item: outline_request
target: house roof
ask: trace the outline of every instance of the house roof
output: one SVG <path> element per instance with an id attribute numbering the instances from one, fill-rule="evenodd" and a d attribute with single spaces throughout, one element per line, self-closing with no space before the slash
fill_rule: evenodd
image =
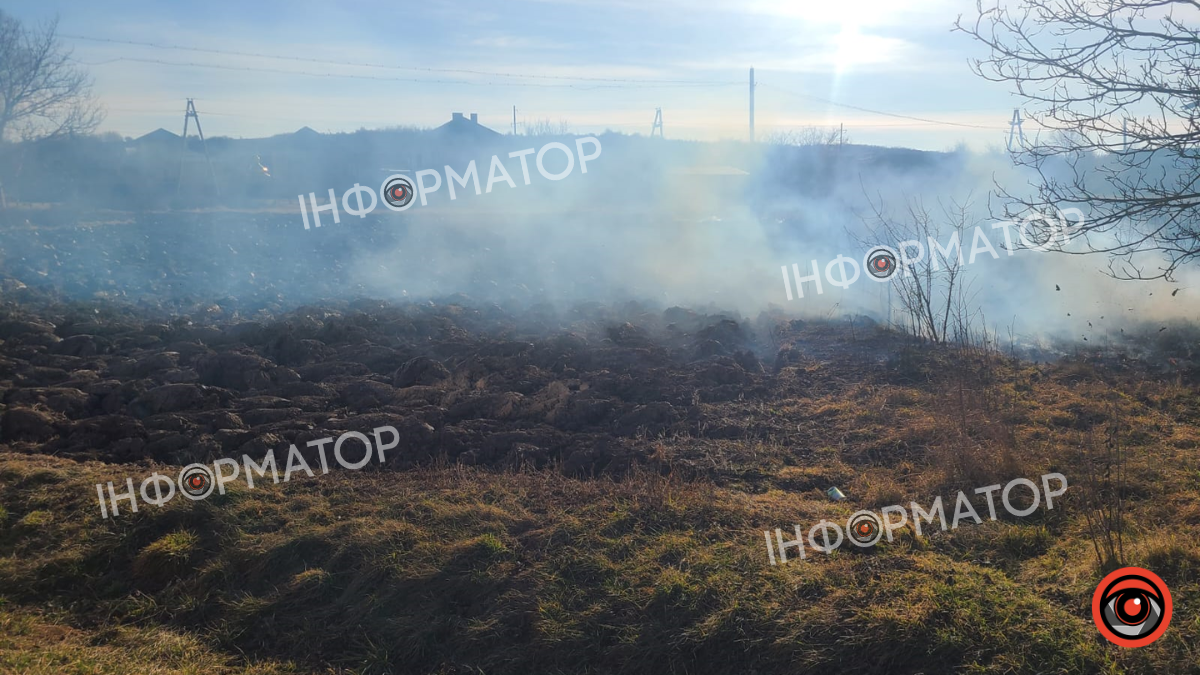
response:
<path id="1" fill-rule="evenodd" d="M 500 133 L 477 123 L 466 117 L 455 117 L 448 122 L 438 127 L 434 130 L 436 133 L 448 135 L 479 138 L 491 138 L 500 136 Z"/>
<path id="2" fill-rule="evenodd" d="M 159 128 L 133 140 L 136 143 L 147 143 L 176 141 L 177 142 L 182 138 L 178 135 L 173 133 L 162 128 Z"/>

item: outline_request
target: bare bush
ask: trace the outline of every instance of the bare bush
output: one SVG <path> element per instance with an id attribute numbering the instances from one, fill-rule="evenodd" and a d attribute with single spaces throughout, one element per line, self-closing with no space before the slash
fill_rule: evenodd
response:
<path id="1" fill-rule="evenodd" d="M 963 279 L 961 244 L 964 234 L 974 223 L 970 214 L 971 202 L 939 204 L 941 214 L 937 215 L 918 200 L 907 200 L 904 213 L 897 216 L 886 211 L 883 204 L 869 199 L 872 214 L 863 220 L 869 236 L 859 242 L 868 246 L 880 241 L 889 242 L 894 249 L 904 242 L 918 242 L 921 247 L 929 246 L 928 254 L 907 265 L 898 259 L 899 268 L 890 281 L 908 322 L 898 327 L 936 343 L 943 343 L 951 339 L 956 326 L 951 323 L 953 317 L 963 318 L 970 315 L 968 289 Z M 958 242 L 959 255 L 953 258 L 937 257 L 938 253 L 931 244 L 930 240 Z"/>
<path id="2" fill-rule="evenodd" d="M 770 132 L 763 137 L 763 142 L 769 145 L 810 147 L 815 146 L 827 146 L 838 145 L 846 141 L 844 135 L 838 128 L 810 127 L 798 129 L 778 130 Z"/>
<path id="3" fill-rule="evenodd" d="M 573 132 L 569 121 L 561 119 L 556 123 L 552 122 L 549 118 L 543 118 L 531 122 L 526 120 L 522 124 L 522 135 L 529 136 L 557 136 L 568 135 Z"/>
<path id="4" fill-rule="evenodd" d="M 1094 434 L 1089 431 L 1080 451 L 1079 462 L 1084 477 L 1080 492 L 1083 503 L 1083 511 L 1089 537 L 1092 541 L 1098 564 L 1102 570 L 1116 569 L 1127 564 L 1124 551 L 1125 509 L 1124 497 L 1127 483 L 1127 454 L 1121 442 L 1121 423 L 1114 409 L 1111 422 L 1105 431 L 1104 443 L 1098 448 Z"/>

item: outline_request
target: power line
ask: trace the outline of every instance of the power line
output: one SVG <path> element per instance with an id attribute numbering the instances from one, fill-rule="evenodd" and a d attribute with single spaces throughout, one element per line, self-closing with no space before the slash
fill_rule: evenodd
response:
<path id="1" fill-rule="evenodd" d="M 72 58 L 71 60 L 82 65 L 95 66 L 107 65 L 115 62 L 124 61 L 183 67 L 196 67 L 249 72 L 258 72 L 316 77 L 359 79 L 365 80 L 414 82 L 432 84 L 452 84 L 474 86 L 568 88 L 581 90 L 616 89 L 710 87 L 730 86 L 735 83 L 728 83 L 646 84 L 633 80 L 628 84 L 607 84 L 585 85 L 563 83 L 559 84 L 516 82 L 482 82 L 462 80 L 435 80 L 414 78 L 374 76 L 334 73 L 322 73 L 241 66 L 233 66 L 192 62 L 176 62 L 134 57 L 119 57 L 99 62 L 87 62 Z"/>
<path id="2" fill-rule="evenodd" d="M 98 62 L 75 61 L 80 64 L 94 66 L 124 61 L 179 67 L 198 67 L 225 70 L 320 77 L 478 86 L 557 87 L 585 90 L 613 88 L 710 87 L 742 85 L 734 81 L 708 81 L 540 75 L 461 69 L 435 68 L 334 60 L 216 49 L 79 35 L 63 34 L 62 38 L 163 49 L 333 65 L 438 73 L 453 73 L 492 77 L 570 81 L 605 82 L 618 84 L 584 86 L 575 84 L 541 84 L 525 82 L 482 82 L 462 80 L 442 80 L 312 72 L 188 62 L 177 62 L 135 57 L 120 57 Z M 837 102 L 814 95 L 790 91 L 776 86 L 758 82 L 758 86 L 765 86 L 785 94 L 822 102 L 828 105 L 884 116 L 935 125 L 992 130 L 1006 130 L 999 127 L 932 119 L 883 111 Z"/>
<path id="3" fill-rule="evenodd" d="M 816 96 L 794 92 L 772 85 L 763 85 L 760 81 L 759 86 L 766 86 L 777 91 L 794 96 L 820 101 L 833 106 L 851 109 L 863 112 L 896 118 L 912 120 L 930 124 L 992 130 L 1007 130 L 999 127 L 988 126 L 931 119 L 876 110 L 833 101 Z"/>
<path id="4" fill-rule="evenodd" d="M 680 84 L 709 86 L 718 85 L 741 84 L 733 81 L 710 82 L 685 80 L 626 78 L 604 78 L 581 76 L 561 76 L 495 72 L 461 69 L 434 68 L 319 59 L 286 55 L 277 55 L 176 45 L 170 45 L 148 42 L 133 41 L 64 34 L 62 38 L 164 49 L 283 60 L 331 65 L 338 65 L 442 73 L 455 73 L 497 77 L 506 77 L 555 80 L 658 84 Z M 128 58 L 120 58 L 91 65 L 100 65 L 119 60 L 137 60 Z"/>
<path id="5" fill-rule="evenodd" d="M 120 57 L 98 62 L 75 61 L 84 65 L 97 66 L 123 61 L 146 63 L 176 67 L 197 67 L 250 72 L 259 72 L 317 77 L 338 78 L 481 86 L 563 87 L 584 90 L 611 88 L 655 88 L 659 86 L 684 87 L 717 87 L 743 84 L 735 81 L 705 81 L 538 75 L 462 69 L 435 68 L 334 60 L 258 53 L 95 37 L 90 36 L 63 34 L 62 38 L 164 49 L 323 64 L 438 73 L 457 73 L 491 77 L 620 83 L 609 85 L 544 84 L 509 82 L 481 82 L 462 80 L 437 80 L 330 73 L 323 73 L 188 62 L 176 62 L 134 57 Z M 998 127 L 931 119 L 883 111 L 837 102 L 817 96 L 790 91 L 776 86 L 760 84 L 786 94 L 856 111 L 936 125 L 993 130 L 1004 130 Z"/>
<path id="6" fill-rule="evenodd" d="M 281 117 L 274 115 L 258 115 L 242 113 L 222 112 L 206 109 L 205 116 L 222 116 L 247 119 L 280 120 L 299 122 L 322 122 L 341 123 L 346 122 L 346 118 L 295 118 Z M 175 114 L 178 110 L 170 109 L 165 109 L 110 107 L 106 106 L 106 111 L 157 114 Z M 907 124 L 856 124 L 851 124 L 851 129 L 910 128 Z M 631 122 L 625 123 L 607 122 L 599 126 L 612 127 L 635 127 L 640 128 L 644 126 L 644 122 Z M 712 125 L 698 124 L 674 124 L 677 128 L 696 129 L 711 129 Z M 761 125 L 769 129 L 781 130 L 796 129 L 798 125 L 776 124 Z M 822 127 L 832 128 L 832 125 L 815 125 Z M 195 98 L 194 100 L 203 101 L 208 99 Z"/>
<path id="7" fill-rule="evenodd" d="M 306 71 L 299 71 L 241 66 L 233 66 L 192 62 L 175 62 L 135 57 L 120 57 L 94 63 L 71 58 L 71 60 L 82 65 L 95 66 L 101 66 L 124 61 L 173 66 L 210 68 L 222 70 L 245 71 L 320 77 L 332 77 L 375 80 L 404 81 L 427 83 L 454 84 L 481 84 L 464 81 L 430 80 L 421 79 L 326 73 L 317 73 Z"/>
<path id="8" fill-rule="evenodd" d="M 343 118 L 301 118 L 281 117 L 273 115 L 258 115 L 239 113 L 219 112 L 206 109 L 205 116 L 220 116 L 244 119 L 252 119 L 309 123 L 322 122 L 343 123 L 347 121 Z M 106 111 L 146 114 L 176 114 L 177 110 L 141 108 L 130 108 L 105 106 Z M 204 100 L 196 98 L 197 102 Z"/>

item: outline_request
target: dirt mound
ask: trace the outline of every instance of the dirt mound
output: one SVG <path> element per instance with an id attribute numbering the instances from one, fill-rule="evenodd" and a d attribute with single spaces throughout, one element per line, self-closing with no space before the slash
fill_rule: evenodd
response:
<path id="1" fill-rule="evenodd" d="M 517 314 L 461 297 L 445 303 L 331 303 L 249 322 L 217 315 L 163 317 L 143 310 L 91 309 L 26 290 L 20 302 L 0 307 L 0 388 L 8 390 L 0 423 L 0 441 L 17 451 L 110 461 L 149 459 L 166 462 L 205 461 L 252 451 L 260 452 L 371 425 L 388 424 L 400 429 L 402 452 L 392 467 L 416 466 L 439 459 L 488 466 L 559 466 L 573 475 L 618 472 L 651 455 L 653 439 L 696 433 L 713 414 L 706 404 L 765 397 L 775 376 L 765 371 L 755 352 L 771 353 L 741 317 L 705 315 L 676 308 L 657 313 L 640 306 L 577 308 L 554 320 L 545 312 Z"/>

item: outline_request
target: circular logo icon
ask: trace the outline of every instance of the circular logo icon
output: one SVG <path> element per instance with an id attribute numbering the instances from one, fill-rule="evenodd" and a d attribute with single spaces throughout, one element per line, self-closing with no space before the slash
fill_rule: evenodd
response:
<path id="1" fill-rule="evenodd" d="M 852 515 L 847 524 L 847 531 L 852 542 L 861 547 L 867 547 L 872 546 L 878 542 L 882 534 L 882 526 L 877 516 L 869 511 L 859 511 Z"/>
<path id="2" fill-rule="evenodd" d="M 412 200 L 414 193 L 412 182 L 407 177 L 401 176 L 393 176 L 385 185 L 383 192 L 383 198 L 393 208 L 402 208 L 407 206 Z"/>
<path id="3" fill-rule="evenodd" d="M 896 258 L 894 252 L 889 248 L 880 246 L 872 250 L 867 256 L 867 262 L 866 267 L 869 274 L 876 279 L 886 279 L 893 275 L 896 270 Z"/>
<path id="4" fill-rule="evenodd" d="M 203 499 L 211 493 L 214 487 L 211 472 L 203 464 L 193 464 L 185 467 L 180 474 L 179 481 L 183 494 L 187 497 L 194 500 Z"/>
<path id="5" fill-rule="evenodd" d="M 1092 603 L 1093 618 L 1102 635 L 1111 642 L 1123 647 L 1141 647 L 1157 640 L 1166 630 L 1170 622 L 1172 611 L 1172 600 L 1168 588 L 1161 578 L 1149 571 L 1138 567 L 1125 567 L 1108 574 L 1100 583 L 1094 593 Z"/>

